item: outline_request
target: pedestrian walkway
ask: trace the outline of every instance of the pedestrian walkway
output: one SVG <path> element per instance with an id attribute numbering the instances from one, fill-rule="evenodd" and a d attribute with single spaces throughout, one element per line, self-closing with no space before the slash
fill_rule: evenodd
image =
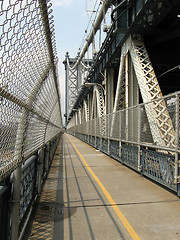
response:
<path id="1" fill-rule="evenodd" d="M 121 239 L 127 240 L 131 239 L 156 240 L 173 240 L 180 239 L 180 201 L 177 196 L 116 161 L 76 138 L 70 135 L 64 134 L 59 144 L 38 205 L 35 214 L 30 233 L 26 235 L 24 239 L 61 240 L 69 240 L 108 239 L 112 240 Z"/>

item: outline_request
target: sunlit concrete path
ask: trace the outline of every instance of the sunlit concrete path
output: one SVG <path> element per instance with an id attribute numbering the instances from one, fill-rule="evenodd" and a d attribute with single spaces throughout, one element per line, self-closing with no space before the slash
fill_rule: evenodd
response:
<path id="1" fill-rule="evenodd" d="M 172 193 L 161 187 L 137 173 L 76 138 L 70 135 L 64 134 L 59 144 L 39 202 L 34 215 L 34 219 L 29 231 L 24 238 L 25 239 L 68 240 L 69 239 L 81 240 L 92 239 L 120 239 L 169 240 L 180 239 L 180 199 Z"/>

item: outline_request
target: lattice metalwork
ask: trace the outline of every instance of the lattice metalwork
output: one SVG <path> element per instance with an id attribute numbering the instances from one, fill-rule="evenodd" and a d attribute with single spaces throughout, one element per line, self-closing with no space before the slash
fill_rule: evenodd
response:
<path id="1" fill-rule="evenodd" d="M 32 201 L 35 195 L 36 185 L 37 169 L 35 169 L 35 160 L 33 157 L 32 160 L 23 168 L 21 178 L 21 184 L 20 201 L 20 223 L 23 217 L 24 217 L 25 213 L 27 210 L 31 201 Z M 34 193 L 34 196 L 33 195 Z"/>
<path id="2" fill-rule="evenodd" d="M 137 169 L 138 167 L 138 148 L 136 146 L 132 146 L 123 144 L 122 147 L 122 162 L 128 164 L 126 165 L 133 167 L 131 168 Z"/>
<path id="3" fill-rule="evenodd" d="M 83 85 L 84 81 L 85 78 L 90 67 L 89 66 L 89 62 L 88 62 L 88 66 L 86 66 L 87 62 L 87 60 L 83 60 L 77 64 L 77 58 L 71 59 L 67 53 L 65 61 L 63 63 L 65 64 L 66 74 L 66 114 L 68 119 L 69 115 L 73 109 L 77 97 L 81 90 L 81 86 Z M 91 60 L 90 63 L 91 65 Z"/>
<path id="4" fill-rule="evenodd" d="M 135 1 L 135 2 L 130 8 L 130 12 L 131 12 L 133 16 L 130 16 L 129 19 L 129 26 L 132 22 L 133 27 L 132 25 L 131 31 L 135 32 L 139 31 L 138 30 L 142 32 L 142 31 L 147 32 L 159 23 L 163 16 L 167 15 L 168 12 L 177 4 L 178 0 L 173 0 L 169 1 L 165 0 L 157 0 L 149 1 L 145 0 L 147 1 Z"/>
<path id="5" fill-rule="evenodd" d="M 77 68 L 71 68 L 71 66 L 69 62 L 69 59 L 67 58 L 68 63 L 67 66 L 67 77 L 66 81 L 67 89 L 66 95 L 67 101 L 67 115 L 68 117 L 71 110 L 72 110 L 76 99 L 78 94 L 78 78 L 77 74 L 78 74 Z"/>
<path id="6" fill-rule="evenodd" d="M 176 190 L 176 186 L 174 181 L 175 177 L 175 157 L 173 156 L 148 150 L 143 150 L 142 153 L 142 166 L 144 174 L 145 174 L 150 177 L 157 181 L 158 181 L 167 186 L 169 186 L 174 189 Z"/>
<path id="7" fill-rule="evenodd" d="M 92 103 L 92 119 L 98 117 L 102 117 L 100 116 L 105 115 L 105 110 L 104 95 L 103 91 L 100 87 L 96 85 L 97 86 L 94 86 L 93 96 Z"/>
<path id="8" fill-rule="evenodd" d="M 116 111 L 121 110 L 125 108 L 125 93 L 126 73 L 125 60 L 125 56 L 123 52 L 121 55 L 119 71 L 118 79 L 117 88 L 115 99 L 114 107 L 113 112 L 118 112 Z"/>
<path id="9" fill-rule="evenodd" d="M 0 181 L 13 171 L 18 165 L 22 163 L 23 159 L 31 154 L 53 137 L 60 132 L 62 123 L 61 118 L 59 96 L 57 70 L 57 60 L 53 22 L 52 10 L 50 1 L 36 0 L 28 0 L 24 1 L 20 0 L 9 0 L 5 1 L 0 1 L 0 93 L 0 139 L 1 143 L 0 152 Z"/>
<path id="10" fill-rule="evenodd" d="M 105 133 L 106 129 L 106 124 L 105 109 L 104 94 L 102 89 L 97 85 L 94 87 L 92 103 L 92 113 L 91 117 L 93 118 L 97 118 L 97 117 L 99 118 L 102 131 L 102 135 L 105 136 L 106 132 Z"/>
<path id="11" fill-rule="evenodd" d="M 92 146 L 95 147 L 95 136 L 92 136 L 91 143 Z"/>
<path id="12" fill-rule="evenodd" d="M 108 139 L 102 138 L 102 151 L 106 153 L 107 155 L 108 153 Z"/>
<path id="13" fill-rule="evenodd" d="M 111 140 L 110 141 L 110 154 L 112 157 L 119 158 L 119 141 Z"/>
<path id="14" fill-rule="evenodd" d="M 146 110 L 147 117 L 150 124 L 150 127 L 154 141 L 162 146 L 170 146 L 175 147 L 175 135 L 173 126 L 167 108 L 166 104 L 162 96 L 161 90 L 159 86 L 158 81 L 155 74 L 147 52 L 145 47 L 142 41 L 140 40 L 130 38 L 127 40 L 126 47 L 129 49 L 139 86 L 144 103 L 152 100 L 156 100 L 145 106 Z"/>
<path id="15" fill-rule="evenodd" d="M 85 140 L 84 140 L 87 144 L 88 142 L 88 135 L 85 135 Z"/>
<path id="16" fill-rule="evenodd" d="M 161 90 L 159 86 L 158 81 L 155 74 L 147 52 L 142 40 L 134 39 L 130 36 L 123 46 L 121 52 L 121 57 L 116 95 L 114 108 L 114 112 L 125 107 L 125 99 L 126 101 L 125 92 L 125 88 L 130 89 L 125 86 L 125 82 L 129 80 L 129 68 L 127 63 L 126 65 L 125 57 L 130 53 L 132 63 L 135 71 L 138 83 L 144 103 L 151 102 L 145 105 L 145 109 L 150 128 L 154 143 L 158 145 L 171 147 L 175 147 L 175 136 L 174 127 L 168 111 L 167 109 L 167 105 L 162 96 Z M 127 125 L 126 130 L 126 139 L 131 139 L 138 135 L 134 131 L 137 127 L 135 129 L 134 123 L 138 124 L 136 114 L 137 111 L 132 110 L 128 110 L 127 114 L 128 114 L 126 122 Z M 115 117 L 112 119 L 111 136 L 114 128 Z M 129 136 L 133 134 L 135 136 Z"/>

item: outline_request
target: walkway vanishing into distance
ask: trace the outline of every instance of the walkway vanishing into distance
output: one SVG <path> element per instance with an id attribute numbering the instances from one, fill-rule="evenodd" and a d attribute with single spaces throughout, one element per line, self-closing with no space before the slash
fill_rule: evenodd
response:
<path id="1" fill-rule="evenodd" d="M 180 178 L 180 87 L 179 83 L 180 53 L 179 42 L 180 0 L 109 0 L 97 1 L 85 32 L 85 36 L 76 56 L 71 58 L 71 52 L 67 53 L 63 62 L 65 67 L 65 115 L 61 114 L 60 78 L 58 74 L 58 61 L 52 4 L 50 0 L 7 0 L 0 2 L 0 69 L 0 225 L 0 240 L 41 239 L 45 240 L 56 239 L 114 239 L 164 239 L 180 239 L 180 218 L 179 214 Z M 62 135 L 64 126 L 70 135 Z M 63 127 L 63 115 L 66 119 Z M 169 191 L 161 186 L 157 183 L 167 187 Z M 80 142 L 76 137 L 87 143 Z M 63 21 L 58 24 L 67 24 Z"/>
<path id="2" fill-rule="evenodd" d="M 122 239 L 126 240 L 133 239 L 158 240 L 180 239 L 180 200 L 175 194 L 165 189 L 134 171 L 78 139 L 68 134 L 64 134 L 57 148 L 40 200 L 33 215 L 33 222 L 30 224 L 29 229 L 24 238 L 30 240 L 34 239 L 59 240 L 76 239 L 74 240 L 95 239 Z"/>

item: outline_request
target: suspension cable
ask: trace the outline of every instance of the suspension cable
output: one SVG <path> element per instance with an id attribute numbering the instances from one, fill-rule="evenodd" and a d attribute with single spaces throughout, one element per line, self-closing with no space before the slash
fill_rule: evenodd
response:
<path id="1" fill-rule="evenodd" d="M 94 27 L 93 25 L 90 33 L 88 37 L 84 47 L 81 52 L 79 57 L 76 62 L 71 68 L 71 70 L 75 69 L 81 60 L 84 56 L 87 51 L 89 46 L 93 41 L 93 35 L 96 34 L 97 30 L 98 30 L 101 23 L 103 19 L 103 9 L 105 9 L 105 13 L 106 13 L 112 2 L 112 0 L 105 0 L 103 3 L 102 7 L 101 8 L 95 21 L 94 22 Z"/>

